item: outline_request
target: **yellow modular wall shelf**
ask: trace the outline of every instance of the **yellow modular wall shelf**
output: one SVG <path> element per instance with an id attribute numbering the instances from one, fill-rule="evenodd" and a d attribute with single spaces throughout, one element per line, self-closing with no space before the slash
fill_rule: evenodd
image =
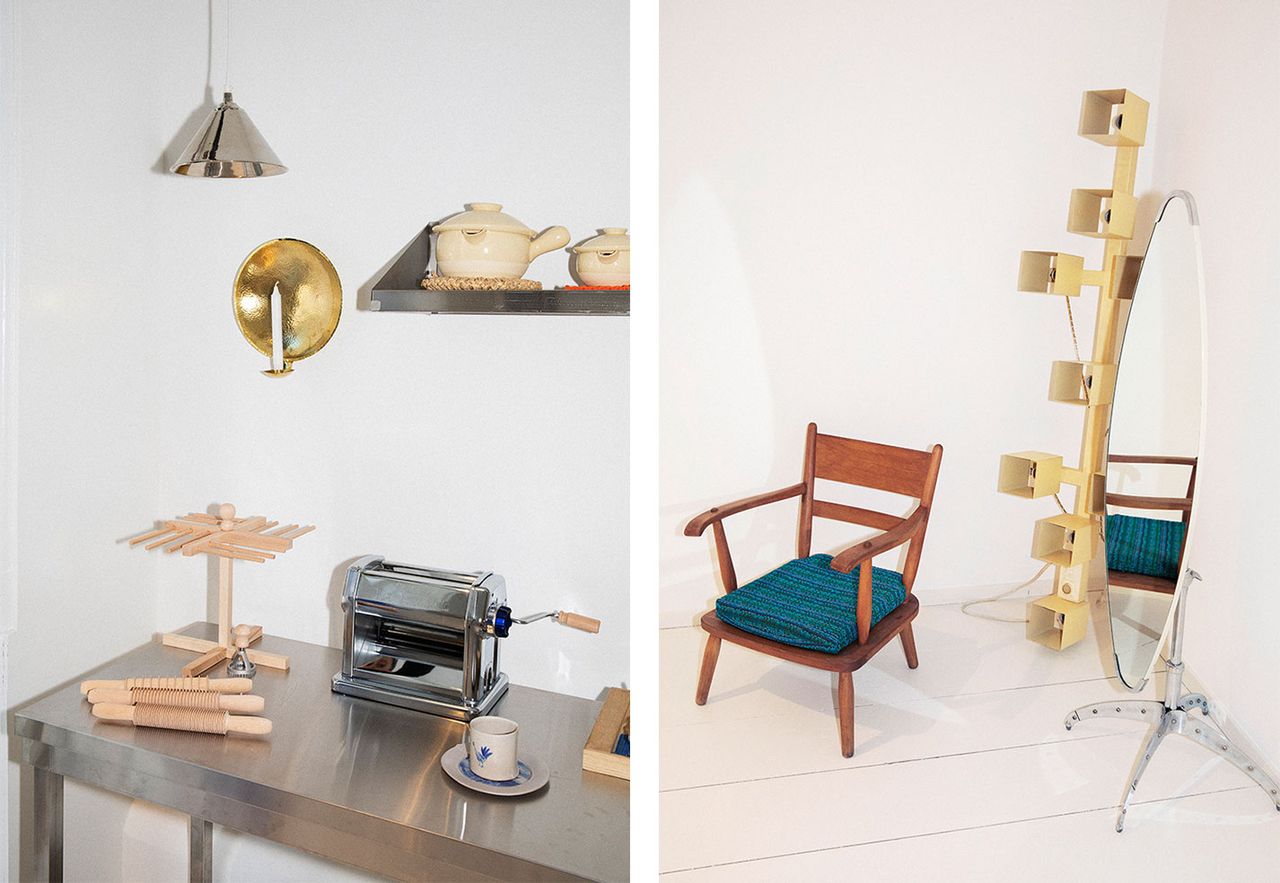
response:
<path id="1" fill-rule="evenodd" d="M 1068 217 L 1068 232 L 1097 238 L 1129 240 L 1132 236 L 1137 202 L 1133 195 L 1116 190 L 1076 189 L 1071 192 Z"/>
<path id="2" fill-rule="evenodd" d="M 1116 377 L 1121 309 L 1125 300 L 1132 297 L 1142 259 L 1126 255 L 1134 229 L 1137 201 L 1133 193 L 1139 149 L 1145 142 L 1149 103 L 1126 89 L 1087 91 L 1082 100 L 1078 132 L 1084 138 L 1115 149 L 1111 188 L 1072 189 L 1068 206 L 1067 232 L 1102 240 L 1104 250 L 1099 270 L 1085 268 L 1084 258 L 1056 251 L 1024 251 L 1019 262 L 1017 289 L 1022 292 L 1078 298 L 1082 287 L 1098 288 L 1093 347 L 1088 360 L 1054 361 L 1050 367 L 1049 400 L 1079 406 L 1085 418 L 1077 467 L 1065 467 L 1062 456 L 1036 450 L 1002 455 L 999 466 L 998 491 L 1027 499 L 1058 495 L 1064 484 L 1075 489 L 1070 511 L 1059 501 L 1063 513 L 1034 522 L 1031 557 L 1054 565 L 1054 594 L 1031 602 L 1027 610 L 1027 638 L 1058 651 L 1079 641 L 1085 636 L 1090 609 L 1085 601 L 1090 585 L 1090 562 L 1102 549 L 1102 523 L 1105 507 L 1106 433 Z"/>
<path id="3" fill-rule="evenodd" d="M 1097 362 L 1054 361 L 1051 368 L 1049 390 L 1050 401 L 1086 406 L 1106 405 L 1111 403 L 1115 387 L 1116 365 Z"/>
<path id="4" fill-rule="evenodd" d="M 1084 258 L 1075 255 L 1037 251 L 1024 251 L 1021 255 L 1017 288 L 1020 292 L 1076 296 L 1080 294 Z"/>
<path id="5" fill-rule="evenodd" d="M 1027 498 L 1032 498 L 1053 495 L 1060 491 L 1063 457 L 1043 452 L 1028 451 L 1003 455 L 1001 459 L 998 486 L 999 492 Z"/>
<path id="6" fill-rule="evenodd" d="M 1054 650 L 1061 650 L 1081 640 L 1086 632 L 1088 617 L 1088 604 L 1069 601 L 1055 594 L 1034 601 L 1028 608 L 1027 637 Z"/>

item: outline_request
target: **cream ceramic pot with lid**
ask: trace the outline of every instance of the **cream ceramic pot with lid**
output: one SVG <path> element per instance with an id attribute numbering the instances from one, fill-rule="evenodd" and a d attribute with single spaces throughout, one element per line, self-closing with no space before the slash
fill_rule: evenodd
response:
<path id="1" fill-rule="evenodd" d="M 601 234 L 573 248 L 575 273 L 584 284 L 595 286 L 614 286 L 629 285 L 630 255 L 630 241 L 625 228 L 602 228 Z"/>
<path id="2" fill-rule="evenodd" d="M 493 203 L 469 203 L 466 211 L 452 216 L 432 227 L 437 236 L 436 255 L 437 273 L 447 277 L 519 278 L 523 276 L 532 260 L 540 255 L 567 245 L 570 238 L 568 230 L 559 226 L 550 228 L 540 235 L 519 221 L 501 211 L 502 205 Z"/>

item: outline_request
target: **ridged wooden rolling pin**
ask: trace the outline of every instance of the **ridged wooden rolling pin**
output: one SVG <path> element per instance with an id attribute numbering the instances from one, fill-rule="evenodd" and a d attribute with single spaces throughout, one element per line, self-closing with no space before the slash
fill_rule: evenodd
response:
<path id="1" fill-rule="evenodd" d="M 209 691 L 228 694 L 241 694 L 250 692 L 254 683 L 249 678 L 165 677 L 141 677 L 116 680 L 92 680 L 81 682 L 80 689 L 83 695 L 94 689 L 133 689 L 140 688 L 197 691 Z"/>
<path id="2" fill-rule="evenodd" d="M 93 706 L 93 713 L 96 718 L 112 723 L 129 724 L 138 726 L 217 734 L 236 733 L 251 735 L 266 735 L 272 731 L 272 721 L 262 717 L 232 715 L 222 711 L 149 705 L 129 705 L 106 703 L 100 703 Z"/>
<path id="3" fill-rule="evenodd" d="M 209 691 L 151 688 L 116 689 L 110 688 L 94 688 L 86 695 L 91 704 L 104 703 L 126 705 L 159 705 L 175 707 L 219 710 L 236 713 L 255 714 L 264 710 L 265 702 L 263 697 L 249 694 L 226 694 Z"/>

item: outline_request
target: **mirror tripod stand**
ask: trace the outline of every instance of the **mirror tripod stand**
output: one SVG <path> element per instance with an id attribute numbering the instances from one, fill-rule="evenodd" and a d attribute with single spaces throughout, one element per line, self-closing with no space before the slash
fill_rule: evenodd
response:
<path id="1" fill-rule="evenodd" d="M 1182 645 L 1187 591 L 1192 581 L 1202 579 L 1197 572 L 1189 568 L 1184 571 L 1182 591 L 1178 593 L 1173 629 L 1170 636 L 1170 652 L 1166 665 L 1164 700 L 1124 700 L 1086 705 L 1072 711 L 1063 722 L 1067 730 L 1092 717 L 1115 717 L 1141 721 L 1154 727 L 1137 759 L 1127 785 L 1116 823 L 1116 832 L 1122 832 L 1130 802 L 1152 757 L 1166 736 L 1173 734 L 1184 736 L 1238 767 L 1265 791 L 1280 812 L 1280 787 L 1246 754 L 1233 745 L 1213 716 L 1210 701 L 1202 693 L 1182 693 L 1183 662 Z M 1212 728 L 1194 716 L 1193 711 L 1212 723 Z"/>

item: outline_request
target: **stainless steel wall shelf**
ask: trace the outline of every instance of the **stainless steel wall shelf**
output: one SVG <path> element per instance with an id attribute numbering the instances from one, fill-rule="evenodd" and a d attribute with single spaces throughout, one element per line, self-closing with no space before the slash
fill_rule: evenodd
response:
<path id="1" fill-rule="evenodd" d="M 391 266 L 371 290 L 371 310 L 388 312 L 422 312 L 442 314 L 533 314 L 599 316 L 628 316 L 630 291 L 580 290 L 501 291 L 430 291 L 420 288 L 420 282 L 431 259 L 431 227 L 429 224 Z"/>

